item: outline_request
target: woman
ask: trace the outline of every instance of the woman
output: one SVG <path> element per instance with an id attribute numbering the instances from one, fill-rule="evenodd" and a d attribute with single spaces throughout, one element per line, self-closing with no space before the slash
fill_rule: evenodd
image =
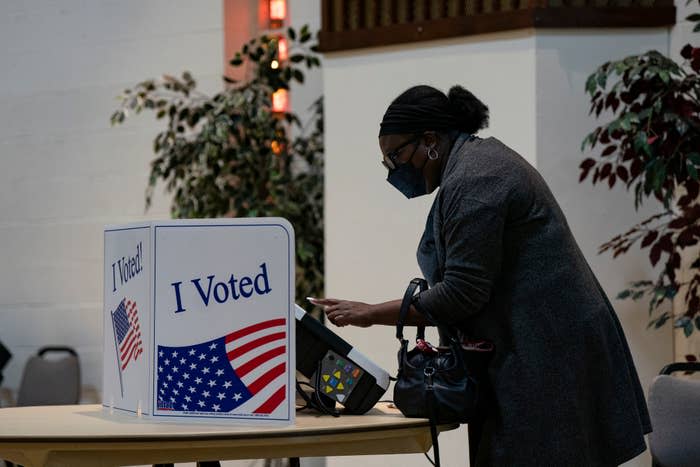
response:
<path id="1" fill-rule="evenodd" d="M 646 450 L 643 434 L 651 431 L 645 400 L 621 326 L 610 303 L 576 243 L 562 211 L 540 174 L 523 158 L 495 138 L 480 139 L 473 134 L 488 125 L 488 108 L 467 90 L 455 85 L 447 95 L 429 86 L 416 86 L 402 93 L 387 109 L 380 127 L 379 142 L 390 183 L 409 198 L 433 192 L 439 186 L 417 253 L 419 265 L 431 288 L 415 297 L 409 318 L 410 324 L 424 324 L 421 309 L 472 337 L 492 340 L 496 348 L 485 379 L 492 389 L 490 402 L 485 403 L 483 421 L 470 424 L 470 456 L 476 466 L 617 466 Z M 344 300 L 326 299 L 314 302 L 324 307 L 328 319 L 337 326 L 395 325 L 401 300 L 372 305 Z"/>

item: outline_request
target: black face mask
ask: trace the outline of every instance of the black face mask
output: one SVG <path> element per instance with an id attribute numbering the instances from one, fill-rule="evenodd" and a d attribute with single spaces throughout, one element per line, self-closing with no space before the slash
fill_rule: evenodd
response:
<path id="1" fill-rule="evenodd" d="M 417 149 L 417 145 L 408 161 L 396 165 L 396 168 L 390 169 L 386 180 L 409 199 L 427 194 L 426 182 L 423 174 L 423 170 L 427 161 L 427 159 L 422 168 L 417 168 L 410 162 Z"/>

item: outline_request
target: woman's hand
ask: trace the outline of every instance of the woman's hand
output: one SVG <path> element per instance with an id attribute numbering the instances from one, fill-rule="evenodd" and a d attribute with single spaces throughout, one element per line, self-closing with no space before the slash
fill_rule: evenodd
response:
<path id="1" fill-rule="evenodd" d="M 329 321 L 335 325 L 341 327 L 348 325 L 363 327 L 368 327 L 372 325 L 372 305 L 366 303 L 328 298 L 323 299 L 307 298 L 313 304 L 322 307 Z"/>

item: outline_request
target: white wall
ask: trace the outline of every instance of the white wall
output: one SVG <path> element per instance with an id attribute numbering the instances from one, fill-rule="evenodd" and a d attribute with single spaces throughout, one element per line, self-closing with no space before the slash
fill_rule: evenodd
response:
<path id="1" fill-rule="evenodd" d="M 410 278 L 420 275 L 415 258 L 415 252 L 432 199 L 425 197 L 409 201 L 385 181 L 386 171 L 382 166 L 377 136 L 383 112 L 392 99 L 412 85 L 422 83 L 433 85 L 444 90 L 455 84 L 466 86 L 490 106 L 492 114 L 490 133 L 500 136 L 534 163 L 535 152 L 535 122 L 531 115 L 535 104 L 534 37 L 530 31 L 516 32 L 325 55 L 324 65 L 324 94 L 326 110 L 326 287 L 328 296 L 371 302 L 400 298 Z M 390 327 L 343 328 L 338 332 L 391 372 L 395 374 L 397 342 Z M 427 462 L 421 454 L 366 457 L 337 457 L 328 459 L 328 466 L 348 466 L 360 463 L 368 467 L 391 465 L 424 466 Z M 441 435 L 441 455 L 444 465 L 465 465 L 468 456 L 466 426 L 458 430 Z"/>
<path id="2" fill-rule="evenodd" d="M 25 359 L 43 345 L 56 344 L 75 346 L 81 358 L 84 384 L 101 386 L 102 234 L 103 224 L 169 216 L 169 202 L 161 196 L 149 212 L 144 214 L 144 195 L 152 152 L 152 139 L 163 124 L 148 114 L 129 119 L 123 127 L 110 128 L 109 119 L 118 102 L 114 99 L 124 88 L 150 77 L 191 70 L 205 90 L 218 90 L 222 65 L 222 37 L 221 0 L 194 2 L 179 0 L 80 1 L 82 0 L 0 2 L 0 91 L 0 265 L 0 339 L 15 354 L 5 372 L 4 386 L 17 389 Z"/>
<path id="3" fill-rule="evenodd" d="M 293 83 L 290 90 L 290 96 L 291 110 L 299 115 L 303 122 L 307 121 L 310 114 L 307 109 L 322 95 L 323 68 L 316 68 L 312 70 L 305 72 L 305 80 L 303 84 Z M 291 26 L 298 30 L 305 25 L 309 25 L 310 30 L 315 34 L 320 28 L 321 19 L 320 10 L 321 12 L 320 0 L 288 0 L 288 12 L 289 22 Z M 323 56 L 319 56 L 324 67 Z M 315 38 L 311 42 L 316 42 Z"/>

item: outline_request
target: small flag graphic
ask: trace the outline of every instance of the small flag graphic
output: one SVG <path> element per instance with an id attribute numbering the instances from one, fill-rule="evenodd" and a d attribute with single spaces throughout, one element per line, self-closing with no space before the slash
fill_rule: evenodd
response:
<path id="1" fill-rule="evenodd" d="M 216 339 L 188 346 L 176 347 L 158 346 L 158 366 L 157 370 L 158 410 L 210 412 L 232 412 L 235 408 L 237 413 L 270 414 L 286 400 L 286 319 L 281 318 L 259 322 Z"/>
<path id="2" fill-rule="evenodd" d="M 125 370 L 127 366 L 132 360 L 136 360 L 143 351 L 140 328 L 137 310 L 135 302 L 129 300 L 123 299 L 117 308 L 112 314 L 118 358 L 118 363 L 121 371 Z"/>

